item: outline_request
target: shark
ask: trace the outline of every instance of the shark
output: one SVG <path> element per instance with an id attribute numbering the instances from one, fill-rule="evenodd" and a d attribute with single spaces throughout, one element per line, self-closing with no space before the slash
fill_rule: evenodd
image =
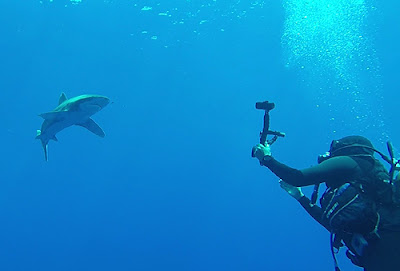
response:
<path id="1" fill-rule="evenodd" d="M 106 96 L 96 95 L 81 95 L 68 99 L 64 92 L 60 96 L 58 105 L 54 110 L 38 115 L 44 119 L 40 130 L 37 130 L 37 134 L 36 138 L 41 141 L 46 161 L 48 161 L 48 144 L 50 140 L 58 141 L 56 134 L 68 127 L 75 125 L 83 127 L 95 134 L 101 137 L 105 137 L 105 134 L 101 127 L 90 117 L 108 105 L 111 101 Z"/>

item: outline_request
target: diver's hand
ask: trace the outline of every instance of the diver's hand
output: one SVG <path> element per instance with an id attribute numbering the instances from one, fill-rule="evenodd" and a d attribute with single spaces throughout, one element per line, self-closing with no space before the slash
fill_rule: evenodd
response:
<path id="1" fill-rule="evenodd" d="M 259 144 L 255 146 L 254 146 L 252 150 L 252 154 L 254 158 L 255 156 L 260 162 L 261 163 L 265 156 L 271 156 L 270 144 L 262 145 L 264 144 Z"/>
<path id="2" fill-rule="evenodd" d="M 252 150 L 252 154 L 254 158 L 255 156 L 260 162 L 261 163 L 265 156 L 271 156 L 270 144 L 262 145 L 264 144 L 259 144 L 255 146 L 254 146 Z"/>
<path id="3" fill-rule="evenodd" d="M 284 189 L 290 195 L 297 200 L 298 200 L 304 196 L 303 192 L 302 192 L 301 188 L 293 186 L 281 180 L 279 182 L 282 189 Z"/>

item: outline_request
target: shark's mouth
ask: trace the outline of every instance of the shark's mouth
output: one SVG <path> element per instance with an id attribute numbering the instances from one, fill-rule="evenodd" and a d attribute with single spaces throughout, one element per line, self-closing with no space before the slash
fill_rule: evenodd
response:
<path id="1" fill-rule="evenodd" d="M 82 107 L 82 110 L 92 114 L 97 112 L 101 110 L 103 108 L 99 105 L 95 104 L 87 104 Z"/>
<path id="2" fill-rule="evenodd" d="M 94 105 L 97 109 L 97 111 L 100 111 L 102 108 L 102 106 L 98 105 Z"/>

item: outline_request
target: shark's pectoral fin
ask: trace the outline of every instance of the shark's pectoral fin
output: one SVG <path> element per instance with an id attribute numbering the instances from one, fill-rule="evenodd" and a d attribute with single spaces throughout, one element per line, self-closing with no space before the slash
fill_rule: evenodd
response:
<path id="1" fill-rule="evenodd" d="M 59 103 L 59 105 L 63 103 L 63 102 L 67 100 L 67 98 L 65 94 L 66 93 L 62 93 L 60 96 L 59 101 L 58 105 Z"/>
<path id="2" fill-rule="evenodd" d="M 95 121 L 90 118 L 86 121 L 86 122 L 78 124 L 77 125 L 81 126 L 86 128 L 93 133 L 101 137 L 104 137 L 105 135 L 104 131 L 102 129 Z"/>
<path id="3" fill-rule="evenodd" d="M 39 116 L 46 120 L 60 120 L 66 118 L 68 113 L 67 111 L 51 111 L 53 112 L 48 112 L 40 114 Z"/>

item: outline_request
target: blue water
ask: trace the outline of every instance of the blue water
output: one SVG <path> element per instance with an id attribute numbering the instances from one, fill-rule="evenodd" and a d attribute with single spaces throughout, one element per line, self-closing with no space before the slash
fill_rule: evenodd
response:
<path id="1" fill-rule="evenodd" d="M 72 1 L 64 0 L 4 1 L 0 2 L 0 55 L 0 101 L 2 154 L 0 158 L 2 173 L 0 185 L 0 268 L 7 271 L 118 270 L 332 270 L 333 266 L 329 248 L 329 233 L 307 215 L 297 202 L 280 189 L 276 177 L 250 157 L 251 147 L 257 143 L 263 115 L 253 107 L 258 100 L 273 100 L 277 106 L 271 113 L 271 129 L 286 131 L 287 138 L 278 140 L 272 147 L 273 156 L 294 167 L 301 168 L 315 164 L 317 155 L 326 151 L 332 139 L 353 134 L 367 135 L 378 148 L 384 150 L 386 139 L 400 147 L 397 106 L 400 34 L 397 1 L 344 0 L 240 1 L 217 0 L 179 1 L 92 0 Z M 35 136 L 43 121 L 37 114 L 53 110 L 62 91 L 71 97 L 90 92 L 107 96 L 114 102 L 93 117 L 106 133 L 104 140 L 79 127 L 71 127 L 57 134 L 59 141 L 49 143 L 49 161 L 45 162 L 41 145 Z M 349 263 L 342 252 L 338 257 L 342 270 L 360 270 Z"/>

